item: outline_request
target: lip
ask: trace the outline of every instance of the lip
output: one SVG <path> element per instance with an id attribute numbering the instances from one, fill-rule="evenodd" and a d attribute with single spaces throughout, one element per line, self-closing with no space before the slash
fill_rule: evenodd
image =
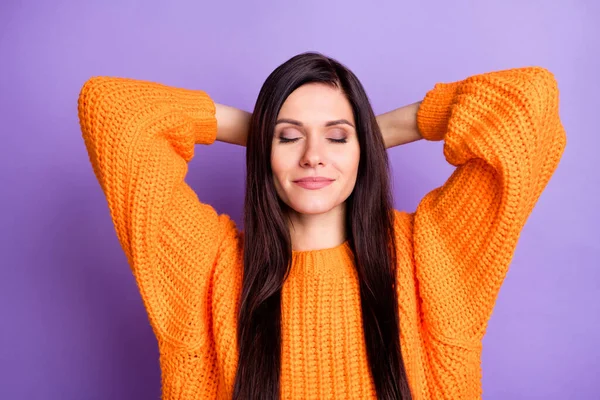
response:
<path id="1" fill-rule="evenodd" d="M 329 185 L 335 180 L 323 177 L 309 177 L 293 181 L 295 183 L 301 187 L 311 190 L 315 190 L 320 189 Z"/>

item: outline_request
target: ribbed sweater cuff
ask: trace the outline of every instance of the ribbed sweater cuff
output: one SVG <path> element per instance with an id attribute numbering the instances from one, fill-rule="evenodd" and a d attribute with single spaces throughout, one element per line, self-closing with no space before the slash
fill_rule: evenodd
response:
<path id="1" fill-rule="evenodd" d="M 209 145 L 215 142 L 217 134 L 217 130 L 216 107 L 214 102 L 206 92 L 199 90 L 195 92 L 193 101 L 196 103 L 196 114 L 197 120 L 195 129 L 196 133 L 195 138 L 195 143 L 200 144 Z"/>
<path id="2" fill-rule="evenodd" d="M 417 115 L 417 122 L 419 131 L 425 140 L 438 141 L 444 139 L 451 113 L 452 107 L 455 97 L 456 92 L 461 82 L 455 82 L 451 83 L 437 83 L 434 88 L 427 93 L 420 106 Z"/>

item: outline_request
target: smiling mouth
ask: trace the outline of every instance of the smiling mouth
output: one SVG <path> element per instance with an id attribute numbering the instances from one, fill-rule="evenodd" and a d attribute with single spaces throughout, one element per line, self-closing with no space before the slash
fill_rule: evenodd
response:
<path id="1" fill-rule="evenodd" d="M 294 183 L 301 187 L 305 189 L 314 190 L 320 189 L 329 185 L 334 182 L 332 181 L 334 180 L 330 180 L 326 179 L 328 180 L 304 180 L 294 181 Z"/>

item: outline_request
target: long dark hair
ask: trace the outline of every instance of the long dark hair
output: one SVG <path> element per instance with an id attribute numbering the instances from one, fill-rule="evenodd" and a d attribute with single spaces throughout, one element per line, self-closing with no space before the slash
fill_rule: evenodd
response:
<path id="1" fill-rule="evenodd" d="M 384 142 L 368 98 L 363 87 L 355 75 L 340 63 L 319 53 L 307 52 L 293 57 L 273 71 L 266 80 L 260 92 L 251 118 L 246 153 L 247 172 L 244 223 L 244 261 L 243 282 L 238 324 L 239 359 L 234 388 L 234 399 L 278 399 L 280 387 L 281 343 L 281 291 L 291 265 L 292 251 L 291 241 L 283 204 L 278 197 L 273 181 L 270 160 L 272 143 L 277 115 L 287 97 L 297 88 L 308 83 L 324 83 L 340 89 L 344 92 L 353 109 L 361 152 L 356 183 L 353 192 L 346 201 L 346 236 L 353 252 L 359 279 L 363 327 L 368 358 L 373 379 L 379 399 L 411 399 L 406 373 L 401 354 L 397 297 L 393 202 L 389 182 L 389 167 Z"/>

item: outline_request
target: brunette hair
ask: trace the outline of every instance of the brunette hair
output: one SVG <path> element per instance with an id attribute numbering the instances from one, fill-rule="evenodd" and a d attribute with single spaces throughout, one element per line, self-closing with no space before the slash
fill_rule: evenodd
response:
<path id="1" fill-rule="evenodd" d="M 346 236 L 354 257 L 359 280 L 363 328 L 369 364 L 378 398 L 387 400 L 412 399 L 401 354 L 396 279 L 396 265 L 393 200 L 390 188 L 388 160 L 384 142 L 367 95 L 359 80 L 350 70 L 335 60 L 313 51 L 294 56 L 273 71 L 262 86 L 252 115 L 247 142 L 246 161 L 247 170 L 244 215 L 244 258 L 243 282 L 238 322 L 238 348 L 239 359 L 234 388 L 234 400 L 279 399 L 280 386 L 281 346 L 281 291 L 291 265 L 292 249 L 289 229 L 286 221 L 285 206 L 276 193 L 270 163 L 272 142 L 277 116 L 286 98 L 300 86 L 310 83 L 323 83 L 342 90 L 352 107 L 361 151 L 356 183 L 353 192 L 346 201 Z"/>

